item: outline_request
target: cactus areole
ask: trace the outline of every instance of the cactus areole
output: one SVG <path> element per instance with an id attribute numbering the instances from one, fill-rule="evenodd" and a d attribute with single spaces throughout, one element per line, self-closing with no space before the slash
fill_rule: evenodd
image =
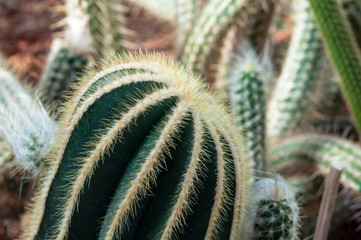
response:
<path id="1" fill-rule="evenodd" d="M 63 108 L 60 130 L 51 155 L 45 164 L 40 185 L 36 194 L 29 218 L 29 222 L 23 231 L 22 239 L 202 239 L 235 239 L 242 236 L 246 198 L 250 175 L 250 165 L 244 158 L 241 136 L 223 106 L 209 94 L 199 79 L 179 65 L 169 62 L 159 55 L 144 54 L 140 53 L 122 57 L 116 56 L 106 60 L 82 79 Z"/>

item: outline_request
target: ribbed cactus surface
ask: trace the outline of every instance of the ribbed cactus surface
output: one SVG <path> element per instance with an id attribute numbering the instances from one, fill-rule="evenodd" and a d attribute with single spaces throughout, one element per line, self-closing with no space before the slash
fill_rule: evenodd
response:
<path id="1" fill-rule="evenodd" d="M 277 81 L 273 96 L 270 101 L 267 116 L 267 135 L 271 137 L 276 137 L 284 135 L 300 125 L 305 115 L 307 106 L 310 102 L 309 97 L 312 81 L 319 80 L 312 77 L 315 64 L 319 59 L 319 51 L 321 51 L 321 42 L 308 0 L 298 0 L 293 2 L 293 16 L 295 24 L 290 44 L 282 71 Z"/>
<path id="2" fill-rule="evenodd" d="M 206 90 L 201 81 L 178 65 L 167 61 L 158 55 L 136 54 L 120 58 L 116 57 L 89 74 L 79 83 L 70 100 L 64 108 L 57 142 L 54 146 L 52 156 L 47 162 L 47 168 L 42 173 L 42 180 L 35 199 L 28 226 L 22 231 L 24 239 L 132 239 L 233 239 L 241 235 L 250 169 L 243 156 L 242 140 L 226 111 Z"/>

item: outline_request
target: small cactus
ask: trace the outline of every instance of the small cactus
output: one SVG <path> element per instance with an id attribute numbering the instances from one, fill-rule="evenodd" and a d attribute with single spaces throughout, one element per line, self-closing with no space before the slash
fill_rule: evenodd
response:
<path id="1" fill-rule="evenodd" d="M 242 127 L 245 137 L 245 144 L 246 144 L 249 157 L 255 164 L 254 169 L 256 170 L 265 171 L 266 166 L 265 151 L 265 117 L 266 109 L 267 89 L 270 82 L 272 73 L 270 60 L 266 57 L 259 59 L 254 50 L 246 40 L 242 46 L 242 55 L 238 57 L 232 69 L 229 80 L 229 97 L 233 114 L 237 123 Z"/>
<path id="2" fill-rule="evenodd" d="M 242 235 L 245 207 L 250 170 L 249 165 L 243 156 L 241 137 L 223 107 L 207 92 L 201 81 L 178 65 L 169 62 L 157 55 L 129 54 L 123 58 L 116 57 L 108 63 L 104 62 L 99 69 L 88 74 L 77 86 L 70 100 L 64 107 L 56 143 L 41 175 L 42 181 L 36 195 L 27 227 L 23 230 L 23 239 L 61 239 L 65 237 L 77 239 L 115 239 L 204 239 L 216 238 L 227 239 Z"/>
<path id="3" fill-rule="evenodd" d="M 261 240 L 266 239 L 272 240 L 281 239 L 290 239 L 288 240 L 298 239 L 297 235 L 299 225 L 298 221 L 299 209 L 293 193 L 288 186 L 280 176 L 278 176 L 274 179 L 268 178 L 262 179 L 253 184 L 250 194 L 248 213 L 248 221 L 246 225 L 246 234 L 243 239 Z"/>

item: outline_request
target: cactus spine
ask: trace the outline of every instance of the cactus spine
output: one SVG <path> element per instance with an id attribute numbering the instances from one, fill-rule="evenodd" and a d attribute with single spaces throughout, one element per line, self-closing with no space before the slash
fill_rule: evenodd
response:
<path id="1" fill-rule="evenodd" d="M 248 213 L 248 222 L 246 225 L 246 229 L 244 239 L 251 239 L 258 240 L 267 239 L 271 240 L 280 239 L 298 239 L 297 235 L 298 233 L 299 221 L 298 217 L 299 213 L 299 209 L 296 202 L 295 197 L 293 193 L 288 186 L 280 176 L 276 176 L 275 179 L 268 178 L 262 179 L 253 184 L 250 194 Z"/>
<path id="2" fill-rule="evenodd" d="M 361 88 L 361 55 L 354 36 L 353 35 L 351 29 L 341 5 L 340 1 L 330 0 L 310 0 L 310 3 L 315 16 L 316 21 L 324 42 L 326 51 L 330 58 L 340 78 L 341 89 L 347 103 L 354 118 L 356 127 L 359 133 L 361 132 L 361 106 L 359 103 Z"/>
<path id="3" fill-rule="evenodd" d="M 344 170 L 341 179 L 342 183 L 347 187 L 356 191 L 360 191 L 361 167 L 359 160 L 361 157 L 361 150 L 359 146 L 352 142 L 339 138 L 330 136 L 310 134 L 306 134 L 286 139 L 285 141 L 284 141 L 271 148 L 269 153 L 270 157 L 270 165 L 274 167 L 280 167 L 284 164 L 288 164 L 294 161 L 298 161 L 302 156 L 305 161 L 311 161 L 317 164 L 321 169 L 328 170 L 333 160 L 340 162 L 344 165 Z"/>
<path id="4" fill-rule="evenodd" d="M 104 63 L 100 70 L 92 72 L 79 83 L 71 99 L 64 107 L 59 135 L 53 150 L 53 155 L 47 162 L 48 168 L 42 172 L 42 182 L 36 196 L 30 217 L 31 221 L 24 231 L 23 239 L 63 239 L 64 237 L 94 239 L 99 233 L 101 239 L 173 239 L 177 237 L 188 239 L 218 238 L 223 239 L 236 238 L 242 229 L 250 170 L 243 156 L 241 139 L 234 129 L 231 119 L 213 97 L 206 93 L 205 88 L 198 79 L 178 65 L 169 63 L 158 55 L 134 55 L 113 59 L 110 64 Z M 83 228 L 85 220 L 88 228 Z M 98 225 L 103 218 L 103 224 Z"/>
<path id="5" fill-rule="evenodd" d="M 286 134 L 292 129 L 299 126 L 302 120 L 302 116 L 306 112 L 306 108 L 309 103 L 308 96 L 312 79 L 313 67 L 318 59 L 318 53 L 321 49 L 321 41 L 319 37 L 309 4 L 307 0 L 298 0 L 294 2 L 294 9 L 295 25 L 291 41 L 282 71 L 275 88 L 273 96 L 270 100 L 269 109 L 267 115 L 267 135 L 271 137 L 275 137 Z"/>
<path id="6" fill-rule="evenodd" d="M 14 76 L 8 69 L 4 60 L 0 59 L 0 133 L 10 145 L 19 164 L 23 170 L 30 171 L 36 176 L 44 159 L 49 152 L 49 146 L 52 142 L 56 125 L 54 121 L 49 116 L 40 101 L 35 99 L 25 90 Z"/>
<path id="7" fill-rule="evenodd" d="M 1 139 L 0 140 L 0 175 L 5 171 L 9 170 L 10 169 L 14 169 L 16 166 L 14 159 L 14 155 L 12 150 L 11 149 L 11 148 L 6 142 Z"/>

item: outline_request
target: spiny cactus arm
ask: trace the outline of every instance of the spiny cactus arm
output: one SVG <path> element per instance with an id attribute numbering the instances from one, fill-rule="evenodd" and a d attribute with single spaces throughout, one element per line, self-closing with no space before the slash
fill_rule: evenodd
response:
<path id="1" fill-rule="evenodd" d="M 126 41 L 126 37 L 132 35 L 132 31 L 126 28 L 125 19 L 125 14 L 128 10 L 123 1 L 109 0 L 104 1 L 96 0 L 79 0 L 80 7 L 85 14 L 88 20 L 88 26 L 95 50 L 100 56 L 104 56 L 108 55 L 114 51 L 121 52 L 125 48 L 130 47 L 130 42 Z"/>
<path id="2" fill-rule="evenodd" d="M 255 164 L 254 169 L 256 170 L 265 171 L 266 164 L 265 159 L 265 124 L 266 102 L 268 90 L 267 89 L 271 79 L 272 73 L 270 61 L 268 57 L 259 58 L 248 41 L 245 40 L 241 46 L 242 55 L 237 57 L 232 69 L 229 79 L 229 96 L 232 112 L 235 117 L 236 122 L 239 124 L 245 133 L 245 144 L 246 144 L 249 157 Z"/>
<path id="3" fill-rule="evenodd" d="M 336 0 L 309 0 L 314 13 L 318 28 L 320 30 L 327 54 L 330 56 L 332 62 L 335 67 L 336 71 L 340 78 L 341 89 L 347 103 L 354 118 L 356 127 L 359 133 L 361 132 L 361 105 L 359 104 L 361 89 L 361 55 L 350 26 L 340 2 Z"/>
<path id="4" fill-rule="evenodd" d="M 274 179 L 270 178 L 265 178 L 258 181 L 253 184 L 250 192 L 247 216 L 248 214 L 248 222 L 246 225 L 246 229 L 244 239 L 293 239 L 291 240 L 298 239 L 299 217 L 299 209 L 294 194 L 285 182 L 282 177 L 278 175 Z"/>
<path id="5" fill-rule="evenodd" d="M 15 156 L 22 170 L 32 172 L 33 175 L 38 175 L 40 167 L 49 151 L 49 146 L 52 143 L 56 126 L 55 122 L 50 118 L 47 112 L 39 100 L 30 95 L 21 85 L 16 78 L 10 71 L 4 60 L 0 59 L 0 133 L 12 148 Z"/>
<path id="6" fill-rule="evenodd" d="M 211 56 L 215 51 L 220 42 L 232 24 L 243 11 L 247 9 L 250 3 L 255 0 L 211 0 L 204 8 L 196 22 L 185 45 L 183 54 L 181 57 L 182 62 L 191 69 L 204 75 L 206 74 Z"/>
<path id="7" fill-rule="evenodd" d="M 59 39 L 55 39 L 52 44 L 51 51 L 48 58 L 48 62 L 46 68 L 41 77 L 38 87 L 41 93 L 44 97 L 44 101 L 49 102 L 55 102 L 64 100 L 65 92 L 70 90 L 70 85 L 74 83 L 84 69 L 88 62 L 91 58 L 92 54 L 90 52 L 86 53 L 77 53 L 72 50 L 73 49 L 63 45 L 64 40 Z"/>
<path id="8" fill-rule="evenodd" d="M 269 152 L 270 160 L 270 164 L 273 168 L 277 168 L 294 161 L 299 160 L 303 155 L 305 161 L 311 161 L 317 164 L 321 169 L 328 170 L 332 161 L 336 161 L 341 162 L 344 166 L 344 170 L 340 181 L 347 187 L 356 191 L 360 191 L 361 167 L 359 160 L 361 157 L 361 150 L 359 146 L 353 142 L 336 137 L 312 134 L 306 134 L 287 139 L 276 146 L 271 148 Z"/>
<path id="9" fill-rule="evenodd" d="M 293 13 L 295 24 L 290 44 L 282 71 L 277 81 L 269 106 L 267 114 L 267 135 L 271 137 L 277 137 L 286 134 L 292 129 L 299 126 L 302 120 L 309 102 L 308 95 L 310 91 L 310 85 L 312 80 L 316 80 L 311 77 L 314 67 L 319 55 L 318 53 L 321 49 L 321 41 L 318 34 L 308 0 L 298 0 L 293 2 Z"/>
<path id="10" fill-rule="evenodd" d="M 241 138 L 234 131 L 231 118 L 227 116 L 223 107 L 215 108 L 207 105 L 218 105 L 212 96 L 204 92 L 205 86 L 193 76 L 177 65 L 168 63 L 158 56 L 129 55 L 123 59 L 113 59 L 112 64 L 103 64 L 99 72 L 92 72 L 80 82 L 71 99 L 64 108 L 62 119 L 62 132 L 53 150 L 54 155 L 48 162 L 49 167 L 43 174 L 43 179 L 30 217 L 31 223 L 24 231 L 24 239 L 52 237 L 63 240 L 64 236 L 94 238 L 101 231 L 107 239 L 132 233 L 134 227 L 146 229 L 135 234 L 163 235 L 162 239 L 172 239 L 176 236 L 204 236 L 210 230 L 212 235 L 228 238 L 237 234 L 244 221 L 243 214 L 246 195 L 249 182 L 249 164 L 244 161 Z M 208 141 L 211 127 L 221 140 L 225 154 L 225 169 L 230 168 L 235 171 L 224 170 L 225 177 L 221 180 L 215 170 L 207 170 L 217 168 L 218 164 L 216 151 L 207 149 L 217 140 Z M 107 215 L 106 206 L 114 207 L 118 201 L 120 209 L 126 210 L 115 212 L 109 210 Z M 100 218 L 116 222 L 108 226 L 99 226 Z M 218 185 L 217 193 L 221 195 L 221 203 L 214 202 L 215 189 Z M 89 228 L 81 230 L 85 219 L 94 219 L 88 223 Z M 159 210 L 154 213 L 142 210 L 149 209 L 150 205 Z M 217 209 L 215 205 L 220 205 L 219 210 L 210 217 L 211 209 Z M 206 201 L 208 212 L 203 210 L 202 201 Z M 159 221 L 154 222 L 152 215 L 159 214 Z M 123 191 L 129 198 L 122 202 Z M 168 188 L 175 194 L 166 195 Z M 116 200 L 114 193 L 119 193 L 121 197 Z M 101 184 L 107 175 L 107 185 Z M 208 229 L 208 223 L 213 221 L 213 227 Z M 204 133 L 193 134 L 201 128 Z M 174 211 L 172 219 L 167 213 Z M 171 166 L 181 166 L 182 171 Z M 198 134 L 203 134 L 200 143 Z M 195 150 L 194 145 L 202 148 Z M 200 161 L 203 157 L 210 160 Z M 217 183 L 222 180 L 224 185 Z"/>

